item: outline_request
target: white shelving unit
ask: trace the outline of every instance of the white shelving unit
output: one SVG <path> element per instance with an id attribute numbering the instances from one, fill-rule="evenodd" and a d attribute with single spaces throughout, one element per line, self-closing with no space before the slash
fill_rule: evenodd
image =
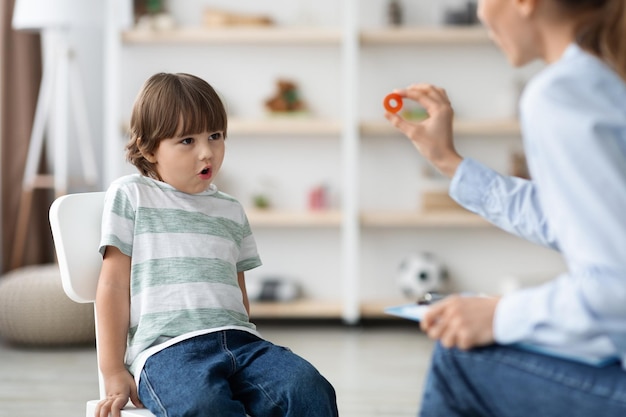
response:
<path id="1" fill-rule="evenodd" d="M 488 137 L 518 136 L 520 132 L 518 123 L 515 119 L 508 120 L 504 119 L 502 120 L 484 120 L 480 121 L 464 120 L 455 120 L 454 125 L 455 134 L 461 137 L 473 136 Z M 380 137 L 398 135 L 402 134 L 385 121 L 378 121 L 376 122 L 363 122 L 359 125 L 362 136 L 376 136 Z"/>
<path id="2" fill-rule="evenodd" d="M 294 303 L 256 304 L 251 307 L 256 318 L 340 318 L 349 324 L 365 317 L 385 317 L 383 307 L 403 300 L 392 291 L 381 291 L 379 297 L 369 297 L 362 289 L 378 294 L 371 266 L 370 252 L 377 250 L 372 241 L 393 241 L 398 233 L 402 242 L 408 241 L 407 234 L 437 233 L 441 231 L 468 233 L 472 231 L 489 234 L 489 240 L 501 239 L 487 222 L 463 210 L 424 213 L 405 204 L 374 208 L 363 191 L 362 160 L 369 157 L 368 146 L 380 147 L 382 142 L 402 136 L 382 118 L 382 106 L 375 117 L 363 105 L 362 79 L 367 60 L 362 57 L 370 50 L 403 55 L 406 49 L 425 48 L 431 55 L 443 48 L 493 48 L 483 28 L 426 28 L 422 27 L 384 28 L 362 27 L 361 9 L 369 6 L 357 0 L 341 0 L 339 23 L 331 27 L 285 25 L 263 28 L 204 29 L 184 26 L 171 31 L 151 32 L 119 29 L 116 19 L 116 0 L 109 0 L 107 8 L 108 23 L 105 32 L 106 51 L 105 160 L 105 178 L 109 181 L 126 172 L 121 151 L 124 143 L 119 127 L 128 116 L 125 112 L 142 81 L 154 72 L 176 70 L 178 62 L 192 56 L 193 61 L 185 71 L 203 76 L 213 65 L 234 66 L 230 77 L 265 76 L 270 72 L 264 60 L 277 60 L 276 66 L 302 65 L 315 66 L 319 55 L 322 62 L 306 76 L 313 80 L 319 70 L 325 78 L 314 83 L 308 93 L 323 102 L 312 117 L 272 118 L 249 111 L 243 99 L 234 104 L 229 120 L 227 159 L 233 153 L 233 169 L 224 175 L 238 182 L 232 193 L 245 204 L 242 194 L 251 191 L 240 177 L 256 177 L 254 169 L 240 174 L 237 170 L 264 161 L 259 170 L 282 162 L 284 179 L 300 186 L 289 192 L 291 199 L 270 210 L 247 210 L 265 265 L 279 271 L 278 263 L 291 272 L 302 271 L 301 283 L 313 287 L 308 297 Z M 454 128 L 459 137 L 490 139 L 519 137 L 519 126 L 513 116 L 491 119 L 458 115 Z M 312 211 L 295 198 L 318 180 L 317 171 L 327 171 L 338 199 L 330 210 Z M 397 85 L 386 80 L 371 88 L 382 93 Z M 377 168 L 385 172 L 395 169 L 394 161 L 382 160 Z M 380 262 L 388 268 L 396 261 L 388 256 Z M 160 56 L 159 66 L 150 63 L 154 56 Z M 263 155 L 248 155 L 259 149 L 265 149 Z M 247 57 L 253 62 L 245 68 L 241 68 Z M 413 149 L 415 165 L 420 158 Z M 219 74 L 214 85 L 221 86 Z M 231 60 L 218 58 L 225 53 Z M 206 66 L 196 62 L 206 59 Z M 310 159 L 320 159 L 312 166 Z"/>
<path id="3" fill-rule="evenodd" d="M 451 44 L 455 45 L 474 44 L 488 44 L 491 42 L 486 31 L 480 27 L 399 27 L 400 28 L 365 29 L 360 32 L 360 40 L 362 45 L 408 45 L 412 46 L 429 44 L 440 45 Z"/>
<path id="4" fill-rule="evenodd" d="M 294 45 L 298 46 L 307 45 L 321 45 L 325 44 L 339 46 L 342 40 L 341 31 L 335 30 L 315 28 L 286 27 L 263 27 L 259 28 L 239 27 L 232 28 L 183 28 L 161 31 L 144 31 L 130 30 L 122 33 L 122 42 L 126 44 L 160 45 L 165 44 L 186 45 L 190 44 L 211 45 Z"/>
<path id="5" fill-rule="evenodd" d="M 229 121 L 229 133 L 242 136 L 246 135 L 265 136 L 311 136 L 332 137 L 336 138 L 340 136 L 342 132 L 342 125 L 340 120 L 332 120 L 301 118 L 267 118 L 254 120 L 246 120 L 231 118 Z"/>

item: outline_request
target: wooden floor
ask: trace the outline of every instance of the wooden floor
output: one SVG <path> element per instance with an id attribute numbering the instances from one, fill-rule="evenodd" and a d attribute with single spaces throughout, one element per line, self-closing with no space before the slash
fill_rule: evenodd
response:
<path id="1" fill-rule="evenodd" d="M 412 322 L 384 322 L 347 326 L 337 323 L 260 323 L 257 327 L 265 338 L 288 347 L 314 364 L 334 386 L 337 392 L 340 417 L 414 417 L 417 413 L 423 382 L 433 345 Z M 84 417 L 85 402 L 98 396 L 95 350 L 90 347 L 67 349 L 28 349 L 12 347 L 0 341 L 0 417 Z"/>

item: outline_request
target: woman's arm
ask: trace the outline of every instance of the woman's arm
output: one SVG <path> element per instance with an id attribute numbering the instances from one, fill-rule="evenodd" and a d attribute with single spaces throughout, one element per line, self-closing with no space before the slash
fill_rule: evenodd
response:
<path id="1" fill-rule="evenodd" d="M 556 250 L 560 250 L 559 243 L 539 200 L 536 186 L 533 181 L 515 177 L 502 175 L 476 161 L 471 158 L 465 158 L 457 169 L 450 186 L 450 196 L 463 207 L 479 215 L 500 228 L 534 243 Z"/>
<path id="2" fill-rule="evenodd" d="M 110 413 L 112 417 L 119 417 L 121 409 L 125 406 L 129 399 L 138 407 L 142 406 L 138 398 L 136 385 L 132 376 L 125 367 L 124 359 L 126 350 L 130 316 L 130 277 L 131 259 L 117 248 L 109 245 L 105 252 L 96 294 L 96 314 L 98 337 L 98 364 L 104 380 L 106 397 L 100 401 L 96 409 L 95 417 L 106 417 Z"/>
<path id="3" fill-rule="evenodd" d="M 530 181 L 519 178 L 503 176 L 472 160 L 459 155 L 455 148 L 453 134 L 453 109 L 444 89 L 424 83 L 395 91 L 403 97 L 420 103 L 427 110 L 428 118 L 419 122 L 408 121 L 396 114 L 386 113 L 385 117 L 399 130 L 408 137 L 419 152 L 436 168 L 444 175 L 452 179 L 450 195 L 460 204 L 467 209 L 478 214 L 502 229 L 538 244 L 557 249 L 558 245 L 538 201 L 534 184 Z"/>

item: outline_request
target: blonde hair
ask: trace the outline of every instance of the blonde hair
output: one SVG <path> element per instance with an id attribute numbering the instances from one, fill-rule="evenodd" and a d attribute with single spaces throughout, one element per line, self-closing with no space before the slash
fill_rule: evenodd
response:
<path id="1" fill-rule="evenodd" d="M 585 17 L 581 21 L 577 35 L 577 41 L 580 46 L 601 58 L 606 62 L 626 81 L 626 0 L 556 0 L 567 9 L 583 13 Z"/>
<path id="2" fill-rule="evenodd" d="M 126 147 L 126 159 L 138 169 L 143 175 L 160 180 L 159 176 L 154 165 L 144 156 L 154 153 L 163 139 L 205 132 L 223 131 L 226 138 L 227 122 L 226 111 L 222 102 L 215 90 L 204 80 L 193 75 L 181 73 L 174 74 L 168 73 L 159 73 L 152 76 L 145 82 L 136 99 L 132 110 L 130 124 L 130 137 Z"/>

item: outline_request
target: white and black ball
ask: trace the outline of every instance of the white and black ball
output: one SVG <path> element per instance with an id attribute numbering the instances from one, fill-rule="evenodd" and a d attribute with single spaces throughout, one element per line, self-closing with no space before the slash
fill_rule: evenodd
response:
<path id="1" fill-rule="evenodd" d="M 432 253 L 414 253 L 405 257 L 402 261 L 399 267 L 397 279 L 398 286 L 405 297 L 416 301 L 422 298 L 426 293 L 433 292 L 438 292 L 442 290 L 447 273 L 444 267 L 436 258 Z"/>

